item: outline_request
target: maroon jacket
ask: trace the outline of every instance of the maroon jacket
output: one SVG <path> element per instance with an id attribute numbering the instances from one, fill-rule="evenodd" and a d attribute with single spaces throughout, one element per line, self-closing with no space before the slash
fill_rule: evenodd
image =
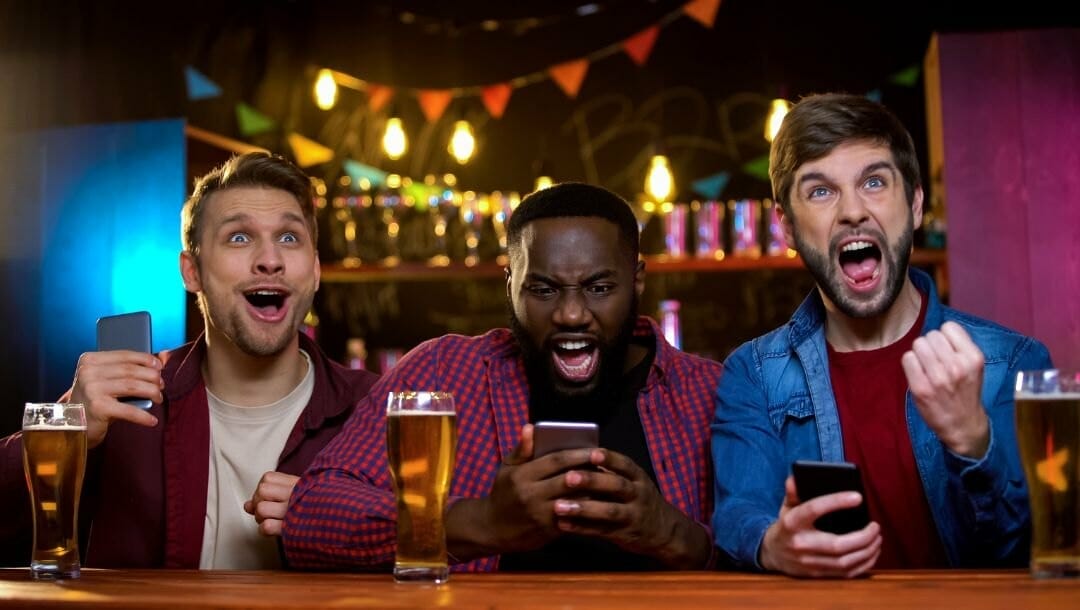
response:
<path id="1" fill-rule="evenodd" d="M 171 352 L 164 369 L 165 401 L 150 408 L 160 423 L 152 429 L 121 421 L 111 424 L 103 444 L 91 451 L 81 504 L 80 534 L 89 534 L 84 565 L 93 567 L 170 568 L 197 568 L 200 560 L 206 504 L 209 462 L 209 409 L 201 371 L 206 348 L 204 336 Z M 299 476 L 322 448 L 339 432 L 358 401 L 366 395 L 378 376 L 370 372 L 350 370 L 328 359 L 313 341 L 301 333 L 299 346 L 310 355 L 316 378 L 312 395 L 280 454 L 277 471 Z M 30 526 L 29 499 L 22 471 L 21 434 L 0 440 L 0 493 L 5 498 L 0 509 L 0 542 L 5 545 L 16 539 L 25 539 L 28 555 L 30 542 L 22 535 Z"/>

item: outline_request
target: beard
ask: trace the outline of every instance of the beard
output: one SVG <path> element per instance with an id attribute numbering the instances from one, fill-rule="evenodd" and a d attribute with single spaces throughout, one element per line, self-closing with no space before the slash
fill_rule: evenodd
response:
<path id="1" fill-rule="evenodd" d="M 204 292 L 200 292 L 197 299 L 206 326 L 212 326 L 246 355 L 254 357 L 267 357 L 279 355 L 288 348 L 296 337 L 305 316 L 312 304 L 314 295 L 301 296 L 294 293 L 294 299 L 287 320 L 266 332 L 259 332 L 255 322 L 249 319 L 244 311 L 223 303 L 213 303 L 210 297 Z"/>
<path id="2" fill-rule="evenodd" d="M 816 250 L 804 242 L 799 231 L 793 226 L 793 234 L 796 248 L 817 285 L 831 302 L 846 316 L 861 319 L 877 317 L 885 313 L 897 299 L 906 279 L 913 241 L 913 216 L 909 212 L 904 230 L 895 244 L 889 245 L 883 233 L 873 230 L 863 232 L 873 236 L 882 247 L 880 264 L 886 274 L 886 281 L 879 292 L 868 300 L 854 298 L 844 292 L 846 284 L 841 276 L 842 272 L 833 262 L 839 260 L 839 242 L 848 235 L 836 235 L 830 242 L 827 254 Z"/>
<path id="3" fill-rule="evenodd" d="M 607 342 L 599 338 L 598 346 L 600 361 L 597 373 L 592 380 L 581 386 L 571 385 L 560 376 L 553 361 L 553 351 L 550 345 L 536 345 L 522 323 L 517 317 L 508 297 L 506 302 L 509 315 L 510 329 L 522 353 L 530 392 L 530 420 L 549 419 L 564 421 L 599 421 L 609 411 L 615 409 L 622 386 L 622 378 L 637 319 L 638 299 L 636 293 L 632 298 L 628 313 L 614 338 Z M 534 410 L 534 405 L 539 406 L 543 414 L 541 418 Z"/>

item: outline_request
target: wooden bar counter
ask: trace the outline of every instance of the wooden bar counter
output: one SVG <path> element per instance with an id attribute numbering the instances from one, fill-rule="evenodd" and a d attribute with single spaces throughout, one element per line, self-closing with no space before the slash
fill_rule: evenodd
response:
<path id="1" fill-rule="evenodd" d="M 266 608 L 480 608 L 487 609 L 558 608 L 566 610 L 599 608 L 688 610 L 696 608 L 811 609 L 902 608 L 959 610 L 1080 608 L 1080 580 L 1034 580 L 1024 571 L 928 571 L 876 572 L 869 578 L 850 581 L 792 579 L 787 577 L 718 572 L 591 574 L 522 574 L 452 575 L 449 583 L 441 586 L 395 584 L 390 575 L 317 573 L 172 570 L 84 570 L 82 579 L 59 582 L 32 582 L 27 569 L 0 569 L 0 608 L 96 608 L 153 609 Z"/>

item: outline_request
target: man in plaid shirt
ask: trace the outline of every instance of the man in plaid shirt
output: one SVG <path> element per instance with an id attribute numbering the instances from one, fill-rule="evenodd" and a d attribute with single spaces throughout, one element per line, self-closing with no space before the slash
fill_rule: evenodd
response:
<path id="1" fill-rule="evenodd" d="M 283 542 L 290 566 L 311 569 L 355 568 L 389 570 L 395 558 L 397 508 L 386 457 L 384 397 L 391 391 L 426 390 L 452 392 L 457 408 L 457 453 L 447 517 L 447 543 L 454 571 L 700 569 L 711 566 L 713 549 L 708 525 L 712 504 L 709 422 L 721 364 L 685 354 L 668 344 L 654 321 L 635 313 L 644 287 L 644 263 L 638 260 L 638 225 L 629 205 L 619 197 L 598 187 L 567 182 L 529 195 L 512 215 L 508 229 L 510 260 L 506 281 L 511 329 L 496 329 L 478 337 L 449 335 L 420 344 L 373 387 L 338 437 L 315 460 L 293 492 L 283 526 Z M 544 420 L 594 421 L 599 425 L 601 449 L 568 449 L 533 459 L 533 422 Z"/>

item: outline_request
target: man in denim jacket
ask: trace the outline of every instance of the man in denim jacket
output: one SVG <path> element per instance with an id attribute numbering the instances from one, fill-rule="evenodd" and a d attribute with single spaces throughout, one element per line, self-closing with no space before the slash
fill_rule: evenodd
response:
<path id="1" fill-rule="evenodd" d="M 1029 511 L 1023 472 L 1018 458 L 1013 417 L 1013 383 L 1018 370 L 1050 367 L 1049 353 L 1041 343 L 992 323 L 943 306 L 928 275 L 908 267 L 914 227 L 921 223 L 923 194 L 911 135 L 887 109 L 862 97 L 828 94 L 806 97 L 789 112 L 771 148 L 770 174 L 786 237 L 796 248 L 818 284 L 786 325 L 739 347 L 728 359 L 718 388 L 712 445 L 716 483 L 716 505 L 713 522 L 717 545 L 739 567 L 807 576 L 855 577 L 871 569 L 1024 564 L 1028 550 Z M 789 472 L 792 461 L 800 459 L 855 462 L 861 471 L 871 524 L 841 536 L 816 529 L 814 523 L 822 514 L 859 505 L 864 498 L 856 492 L 836 493 L 801 502 Z"/>

